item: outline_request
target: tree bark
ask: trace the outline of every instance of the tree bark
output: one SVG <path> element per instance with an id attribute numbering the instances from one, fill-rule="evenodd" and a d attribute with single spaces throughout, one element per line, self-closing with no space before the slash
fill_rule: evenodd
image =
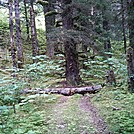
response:
<path id="1" fill-rule="evenodd" d="M 123 36 L 124 48 L 125 54 L 126 52 L 127 45 L 126 42 L 126 36 L 125 23 L 125 18 L 124 5 L 124 0 L 121 0 L 121 4 L 122 14 L 122 30 Z"/>
<path id="2" fill-rule="evenodd" d="M 103 24 L 104 34 L 105 41 L 104 42 L 104 46 L 105 52 L 110 52 L 111 50 L 111 44 L 109 34 L 110 26 L 109 25 L 109 21 L 107 16 L 107 12 L 106 5 L 103 5 L 102 14 L 103 18 L 102 16 L 103 20 Z M 107 54 L 109 55 L 107 56 L 111 58 L 113 56 L 111 54 Z"/>
<path id="3" fill-rule="evenodd" d="M 28 93 L 35 94 L 59 94 L 67 96 L 71 96 L 75 94 L 81 94 L 83 95 L 87 93 L 92 94 L 90 93 L 95 93 L 101 90 L 102 86 L 101 85 L 97 85 L 95 86 L 83 87 L 69 88 L 54 88 L 40 89 L 41 88 L 35 89 L 27 89 L 21 90 L 21 93 L 24 94 L 30 94 Z"/>
<path id="4" fill-rule="evenodd" d="M 108 70 L 106 73 L 106 82 L 107 84 L 111 84 L 112 86 L 112 84 L 116 85 L 116 81 L 114 71 L 111 69 L 112 70 Z"/>
<path id="5" fill-rule="evenodd" d="M 64 41 L 65 48 L 63 49 L 65 49 L 65 53 L 66 67 L 66 76 L 67 84 L 73 86 L 75 86 L 79 84 L 80 77 L 79 76 L 78 58 L 78 52 L 76 50 L 76 44 L 73 39 L 69 39 L 71 38 L 67 39 Z"/>
<path id="6" fill-rule="evenodd" d="M 30 36 L 29 33 L 29 23 L 27 11 L 26 0 L 24 0 L 25 15 L 26 24 L 27 34 L 27 39 L 28 41 Z"/>
<path id="7" fill-rule="evenodd" d="M 23 66 L 24 58 L 23 60 L 23 56 L 22 41 L 21 35 L 20 22 L 20 13 L 19 4 L 19 0 L 14 0 L 15 10 L 15 15 L 16 29 L 16 40 L 17 52 L 18 64 L 18 68 L 22 68 Z"/>
<path id="8" fill-rule="evenodd" d="M 129 35 L 130 45 L 133 49 L 134 47 L 134 1 L 132 0 L 128 0 L 128 6 L 127 4 L 128 14 L 128 21 L 129 31 Z"/>
<path id="9" fill-rule="evenodd" d="M 75 86 L 79 84 L 80 79 L 79 72 L 78 57 L 78 53 L 76 49 L 76 43 L 73 38 L 67 37 L 64 40 L 64 49 L 65 53 L 66 67 L 66 78 L 67 84 L 71 86 Z M 73 21 L 72 17 L 73 11 L 71 6 L 67 6 L 72 3 L 72 0 L 63 0 L 62 2 L 64 9 L 63 14 L 62 12 L 63 27 L 65 30 L 69 30 L 73 29 Z"/>
<path id="10" fill-rule="evenodd" d="M 134 92 L 134 1 L 131 0 L 131 1 L 128 0 L 127 6 L 128 18 L 129 34 L 129 41 L 130 41 L 128 50 L 127 51 L 127 62 L 128 78 L 128 88 L 130 92 Z"/>
<path id="11" fill-rule="evenodd" d="M 14 28 L 13 23 L 13 5 L 12 0 L 8 0 L 9 6 L 9 21 L 10 35 L 10 42 L 11 52 L 12 62 L 13 68 L 17 68 L 16 57 L 16 51 L 14 43 L 14 30 L 13 26 Z"/>
<path id="12" fill-rule="evenodd" d="M 128 77 L 128 88 L 130 92 L 134 92 L 134 49 L 131 47 L 130 46 L 127 50 L 127 63 Z"/>
<path id="13" fill-rule="evenodd" d="M 105 19 L 103 21 L 103 28 L 107 34 L 106 36 L 105 34 L 105 39 L 106 37 L 104 44 L 104 48 L 106 52 L 110 52 L 111 50 L 111 44 L 110 39 L 108 33 L 109 28 L 109 24 L 107 23 L 109 23 L 107 19 L 104 17 Z M 107 56 L 111 58 L 113 56 L 111 54 L 107 54 L 109 55 Z"/>
<path id="14" fill-rule="evenodd" d="M 45 23 L 46 29 L 45 27 L 46 31 L 46 39 L 47 53 L 50 58 L 53 58 L 54 56 L 54 46 L 51 42 L 51 39 L 49 35 L 52 31 L 53 27 L 54 29 L 55 21 L 55 15 L 45 15 L 49 12 L 54 11 L 54 7 L 52 3 L 52 2 L 55 3 L 55 0 L 49 0 L 49 3 L 43 7 L 44 14 L 45 18 Z"/>
<path id="15" fill-rule="evenodd" d="M 31 33 L 32 47 L 32 54 L 34 58 L 33 59 L 33 61 L 34 63 L 38 61 L 35 59 L 34 59 L 38 54 L 39 52 L 38 44 L 37 35 L 36 29 L 35 18 L 34 9 L 33 4 L 33 0 L 30 0 L 30 17 L 31 29 Z"/>

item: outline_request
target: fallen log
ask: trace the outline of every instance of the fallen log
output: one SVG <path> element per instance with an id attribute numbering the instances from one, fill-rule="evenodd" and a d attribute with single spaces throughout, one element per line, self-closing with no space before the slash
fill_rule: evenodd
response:
<path id="1" fill-rule="evenodd" d="M 63 88 L 52 88 L 40 89 L 42 88 L 31 89 L 29 88 L 22 90 L 21 91 L 22 94 L 60 94 L 66 96 L 71 96 L 75 94 L 80 94 L 85 95 L 83 94 L 90 93 L 88 94 L 99 92 L 102 87 L 101 85 L 97 85 L 95 86 L 81 87 L 77 87 Z"/>

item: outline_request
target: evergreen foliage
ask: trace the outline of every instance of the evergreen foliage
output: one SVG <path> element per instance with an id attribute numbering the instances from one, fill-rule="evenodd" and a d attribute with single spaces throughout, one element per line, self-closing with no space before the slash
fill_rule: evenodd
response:
<path id="1" fill-rule="evenodd" d="M 133 1 L 120 1 L 116 0 L 112 1 L 108 0 L 74 0 L 66 5 L 66 0 L 62 4 L 60 0 L 46 1 L 43 0 L 33 1 L 26 0 L 26 6 L 23 5 L 23 1 L 19 1 L 20 9 L 20 18 L 13 18 L 13 22 L 14 22 L 20 19 L 20 26 L 13 25 L 15 31 L 19 27 L 18 31 L 23 33 L 18 39 L 22 39 L 22 45 L 24 52 L 23 56 L 24 60 L 24 64 L 22 68 L 13 68 L 12 63 L 11 50 L 9 40 L 9 32 L 8 15 L 5 11 L 6 6 L 0 11 L 0 91 L 0 133 L 23 134 L 31 134 L 60 133 L 61 127 L 65 128 L 65 132 L 61 133 L 76 134 L 88 131 L 92 133 L 97 133 L 94 127 L 88 121 L 87 117 L 90 116 L 81 111 L 77 103 L 81 97 L 80 95 L 76 95 L 67 103 L 67 108 L 61 109 L 56 107 L 59 102 L 59 96 L 51 95 L 26 95 L 22 94 L 22 89 L 57 87 L 67 87 L 66 79 L 67 73 L 65 67 L 68 69 L 72 68 L 72 63 L 67 68 L 67 55 L 72 61 L 77 59 L 79 74 L 79 86 L 89 86 L 99 84 L 105 87 L 98 93 L 86 96 L 91 98 L 94 105 L 99 109 L 100 115 L 102 115 L 106 122 L 111 133 L 118 134 L 130 134 L 134 132 L 134 107 L 134 95 L 128 92 L 128 78 L 130 79 L 131 85 L 131 91 L 133 91 L 133 62 L 133 33 Z M 107 71 L 113 70 L 116 78 L 116 83 L 107 83 L 106 79 Z M 31 6 L 35 9 L 33 13 L 36 24 L 30 23 L 30 15 L 29 11 Z M 34 56 L 32 53 L 33 49 L 31 44 L 37 41 L 38 43 L 38 52 Z M 33 26 L 33 35 L 37 30 L 37 38 L 31 37 L 31 33 L 27 31 Z M 66 123 L 57 126 L 57 121 L 60 116 Z M 132 50 L 125 54 L 124 37 L 126 35 L 126 46 L 128 50 Z M 105 49 L 106 43 L 110 43 L 110 52 Z M 0 0 L 0 5 L 3 6 L 8 4 Z M 39 24 L 46 30 L 39 29 Z M 17 58 L 16 51 L 17 47 L 15 42 L 15 52 Z M 66 49 L 70 49 L 70 53 L 67 53 Z M 66 24 L 68 20 L 68 24 L 66 28 Z M 48 22 L 52 22 L 50 26 Z M 52 52 L 52 56 L 48 55 Z M 27 21 L 26 18 L 26 11 L 27 13 Z M 123 26 L 125 31 L 123 33 Z M 128 72 L 128 68 L 129 66 L 129 75 Z M 17 33 L 15 36 L 15 41 Z M 130 39 L 131 45 L 129 42 Z"/>

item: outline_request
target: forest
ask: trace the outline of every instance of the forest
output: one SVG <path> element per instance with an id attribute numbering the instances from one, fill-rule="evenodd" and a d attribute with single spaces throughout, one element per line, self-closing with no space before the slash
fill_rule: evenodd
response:
<path id="1" fill-rule="evenodd" d="M 134 134 L 134 0 L 0 0 L 0 134 Z"/>

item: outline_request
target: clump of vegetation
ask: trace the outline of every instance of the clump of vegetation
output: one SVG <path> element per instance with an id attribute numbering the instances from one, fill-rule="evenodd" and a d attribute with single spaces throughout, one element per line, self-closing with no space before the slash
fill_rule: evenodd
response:
<path id="1" fill-rule="evenodd" d="M 55 97 L 51 96 L 44 95 L 43 97 L 36 95 L 31 96 L 33 95 L 26 97 L 24 97 L 22 103 L 16 104 L 16 113 L 14 114 L 12 109 L 10 108 L 5 108 L 1 109 L 1 116 L 0 114 L 1 120 L 0 122 L 1 126 L 0 133 L 9 133 L 16 134 L 14 133 L 21 134 L 25 133 L 28 134 L 32 134 L 30 133 L 39 134 L 46 133 L 48 130 L 48 126 L 47 124 L 49 111 L 51 108 L 51 102 L 54 106 L 56 99 L 55 101 Z"/>
<path id="2" fill-rule="evenodd" d="M 100 112 L 100 113 L 106 121 L 108 125 L 111 132 L 112 133 L 118 134 L 120 133 L 125 134 L 129 134 L 133 133 L 134 129 L 134 122 L 133 124 L 134 118 L 134 109 L 133 107 L 134 103 L 133 98 L 134 100 L 134 95 L 129 93 L 124 89 L 127 88 L 123 85 L 122 87 L 117 87 L 115 88 L 111 87 L 107 87 L 105 88 L 100 92 L 96 95 L 94 96 L 93 101 L 98 108 Z"/>

